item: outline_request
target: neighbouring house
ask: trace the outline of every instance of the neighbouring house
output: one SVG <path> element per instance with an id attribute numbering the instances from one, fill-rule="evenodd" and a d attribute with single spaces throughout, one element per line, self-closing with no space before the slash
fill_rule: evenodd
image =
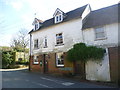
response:
<path id="1" fill-rule="evenodd" d="M 14 58 L 16 62 L 23 62 L 21 61 L 25 62 L 28 62 L 29 60 L 29 53 L 19 52 L 14 52 Z"/>
<path id="2" fill-rule="evenodd" d="M 118 4 L 107 7 L 93 11 L 91 9 L 91 8 L 89 4 L 73 10 L 66 13 L 58 8 L 56 10 L 54 14 L 53 13 L 53 18 L 43 21 L 36 18 L 35 18 L 33 23 L 34 27 L 29 33 L 30 35 L 30 70 L 33 71 L 38 71 L 44 73 L 73 73 L 80 75 L 78 76 L 84 75 L 87 80 L 108 81 L 110 81 L 117 82 L 119 78 L 118 77 L 118 28 L 118 24 L 120 25 L 118 21 Z M 67 53 L 66 53 L 69 49 L 73 47 L 73 45 L 81 42 L 85 43 L 88 45 L 92 45 L 104 48 L 105 50 L 105 55 L 102 61 L 100 62 L 89 61 L 85 64 L 81 63 L 82 62 L 77 62 L 74 67 L 73 63 L 68 61 L 65 57 Z"/>
<path id="3" fill-rule="evenodd" d="M 15 61 L 16 62 L 21 61 L 25 62 L 29 62 L 29 50 L 27 48 L 25 53 L 23 52 L 17 51 L 13 51 L 13 48 L 12 47 L 4 46 L 0 46 L 0 51 L 13 52 L 13 58 Z M 25 61 L 24 59 L 25 57 Z"/>

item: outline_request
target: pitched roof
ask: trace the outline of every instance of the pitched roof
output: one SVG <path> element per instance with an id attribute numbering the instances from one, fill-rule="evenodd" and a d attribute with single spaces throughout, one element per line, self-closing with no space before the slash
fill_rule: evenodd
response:
<path id="1" fill-rule="evenodd" d="M 88 18 L 87 16 L 83 22 L 83 26 L 82 29 L 85 29 L 95 27 L 104 25 L 113 23 L 118 22 L 118 4 L 117 4 L 115 5 L 114 5 L 100 9 L 93 11 L 88 15 Z"/>
<path id="2" fill-rule="evenodd" d="M 62 23 L 70 20 L 81 17 L 83 12 L 87 6 L 88 5 L 84 5 L 84 6 L 76 9 L 68 12 L 65 14 L 66 16 L 63 20 L 63 21 L 59 23 Z M 54 23 L 54 18 L 50 18 L 52 19 L 49 19 L 43 22 L 41 27 L 37 30 L 35 31 L 37 31 L 50 26 L 56 25 L 56 23 Z M 28 33 L 34 32 L 34 30 L 32 30 Z M 58 22 L 57 24 L 59 24 Z"/>

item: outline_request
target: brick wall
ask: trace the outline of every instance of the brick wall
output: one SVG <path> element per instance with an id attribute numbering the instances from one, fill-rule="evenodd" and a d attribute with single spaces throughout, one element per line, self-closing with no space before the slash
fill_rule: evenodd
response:
<path id="1" fill-rule="evenodd" d="M 118 60 L 118 55 L 120 56 L 120 54 L 118 54 L 118 49 L 118 47 L 110 47 L 109 49 L 108 47 L 109 57 L 110 63 L 109 61 L 110 65 L 110 77 L 112 82 L 114 82 L 118 83 L 118 78 L 120 81 L 120 77 L 117 75 L 120 74 L 119 70 L 120 70 L 118 66 L 120 66 L 119 64 L 120 64 L 118 61 L 120 60 L 119 58 Z"/>
<path id="2" fill-rule="evenodd" d="M 48 54 L 49 56 L 48 58 L 46 55 L 45 59 L 47 60 L 48 64 L 48 73 L 60 73 L 58 74 L 66 73 L 70 73 L 71 72 L 72 74 L 73 70 L 73 63 L 70 62 L 66 60 L 65 55 L 66 57 L 66 53 L 64 53 L 64 67 L 57 67 L 56 64 L 56 54 L 54 53 L 50 53 Z M 35 71 L 42 72 L 43 74 L 44 70 L 44 66 L 45 65 L 40 66 L 40 61 L 42 61 L 44 65 L 44 62 L 43 54 L 41 55 L 39 55 L 39 64 L 33 64 L 33 58 L 34 56 L 31 57 L 30 63 L 31 67 L 30 65 L 31 69 L 31 71 Z M 70 70 L 65 70 L 69 68 L 70 68 Z"/>

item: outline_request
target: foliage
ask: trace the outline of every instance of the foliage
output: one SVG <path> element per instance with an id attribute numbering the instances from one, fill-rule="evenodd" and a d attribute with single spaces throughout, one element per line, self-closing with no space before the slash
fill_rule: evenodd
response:
<path id="1" fill-rule="evenodd" d="M 98 48 L 95 46 L 86 46 L 86 44 L 84 43 L 79 43 L 77 44 L 76 44 L 73 46 L 74 47 L 70 49 L 67 53 L 67 59 L 72 62 L 74 61 L 78 61 L 76 60 L 85 62 L 90 59 L 95 60 L 101 60 L 103 58 L 104 54 L 104 49 L 100 48 Z"/>
<path id="2" fill-rule="evenodd" d="M 13 52 L 4 51 L 3 53 L 2 51 L 2 68 L 9 68 L 10 66 L 15 64 L 15 60 L 13 58 Z"/>
<path id="3" fill-rule="evenodd" d="M 21 52 L 27 52 L 25 51 L 27 46 L 28 46 L 29 42 L 29 40 L 28 33 L 26 29 L 22 29 L 16 34 L 17 35 L 13 37 L 11 43 L 11 47 L 13 47 L 14 51 Z"/>
<path id="4" fill-rule="evenodd" d="M 18 61 L 17 60 L 16 65 L 18 64 L 19 66 L 20 64 L 23 65 L 29 65 L 29 62 L 25 60 L 21 60 L 23 61 Z"/>

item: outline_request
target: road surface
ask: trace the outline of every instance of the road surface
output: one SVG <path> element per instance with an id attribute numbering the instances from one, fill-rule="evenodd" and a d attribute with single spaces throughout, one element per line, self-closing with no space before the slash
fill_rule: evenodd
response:
<path id="1" fill-rule="evenodd" d="M 111 88 L 107 86 L 97 85 L 90 83 L 81 82 L 73 80 L 68 79 L 64 79 L 60 77 L 58 78 L 59 77 L 55 77 L 51 76 L 38 73 L 35 73 L 24 70 L 17 70 L 13 71 L 2 71 L 2 88 Z"/>

